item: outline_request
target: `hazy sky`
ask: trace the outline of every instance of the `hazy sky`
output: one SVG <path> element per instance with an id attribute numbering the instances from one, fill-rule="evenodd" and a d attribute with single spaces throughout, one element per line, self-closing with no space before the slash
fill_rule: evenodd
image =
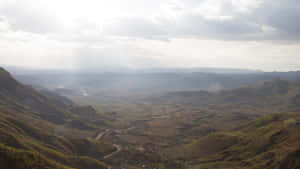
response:
<path id="1" fill-rule="evenodd" d="M 130 0 L 126 1 L 122 0 L 29 0 L 0 0 L 0 64 L 38 67 L 47 68 L 115 68 L 119 67 L 140 68 L 163 67 L 223 67 L 260 69 L 268 71 L 277 70 L 300 70 L 300 0 Z"/>

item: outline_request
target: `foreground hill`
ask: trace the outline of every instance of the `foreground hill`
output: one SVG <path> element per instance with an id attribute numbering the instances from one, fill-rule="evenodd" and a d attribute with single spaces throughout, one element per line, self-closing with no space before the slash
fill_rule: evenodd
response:
<path id="1" fill-rule="evenodd" d="M 111 143 L 96 140 L 92 138 L 96 132 L 109 123 L 110 120 L 90 106 L 80 106 L 67 99 L 52 93 L 46 92 L 41 93 L 28 86 L 26 86 L 18 82 L 4 69 L 0 68 L 0 159 L 1 169 L 41 168 L 79 168 L 84 169 L 91 168 L 107 168 L 106 164 L 100 161 L 103 157 L 111 152 L 115 151 L 115 147 Z"/>
<path id="2" fill-rule="evenodd" d="M 244 168 L 270 168 L 287 169 L 300 168 L 300 117 L 299 113 L 279 113 L 277 114 L 270 114 L 241 126 L 238 128 L 229 132 L 218 132 L 210 134 L 185 146 L 185 157 L 183 157 L 193 165 L 195 169 L 206 168 L 237 168 L 241 169 Z"/>

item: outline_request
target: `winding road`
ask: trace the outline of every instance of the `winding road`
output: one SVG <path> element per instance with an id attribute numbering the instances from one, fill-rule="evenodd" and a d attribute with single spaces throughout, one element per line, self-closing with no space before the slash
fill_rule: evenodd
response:
<path id="1" fill-rule="evenodd" d="M 112 134 L 113 132 L 118 133 L 124 133 L 130 130 L 132 130 L 136 128 L 134 127 L 130 127 L 130 128 L 118 130 L 119 129 L 106 129 L 105 131 L 101 132 L 97 135 L 95 139 L 98 140 L 102 139 L 104 136 Z M 113 144 L 113 145 L 116 149 L 116 150 L 104 156 L 103 159 L 108 159 L 114 156 L 119 153 L 122 149 L 121 145 Z M 112 169 L 112 166 L 108 166 L 108 169 Z"/>
<path id="2" fill-rule="evenodd" d="M 121 146 L 116 144 L 113 144 L 114 146 L 117 150 L 105 156 L 104 155 L 104 159 L 108 159 L 108 158 L 112 157 L 118 153 L 122 150 Z"/>
<path id="3" fill-rule="evenodd" d="M 107 159 L 111 157 L 112 157 L 118 153 L 122 150 L 121 146 L 116 144 L 113 144 L 113 145 L 116 149 L 115 151 L 111 152 L 112 153 L 106 155 L 102 158 Z M 109 134 L 113 132 L 113 130 L 111 129 L 107 129 L 103 132 L 99 133 L 95 139 L 98 140 L 102 139 L 102 137 Z"/>

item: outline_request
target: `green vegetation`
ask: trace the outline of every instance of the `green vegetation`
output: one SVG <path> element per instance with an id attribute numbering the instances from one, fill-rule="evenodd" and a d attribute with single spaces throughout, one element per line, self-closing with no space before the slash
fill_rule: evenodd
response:
<path id="1" fill-rule="evenodd" d="M 97 131 L 102 130 L 102 125 L 98 125 L 96 119 L 108 120 L 90 106 L 78 106 L 68 99 L 49 93 L 43 95 L 30 87 L 22 85 L 12 78 L 9 73 L 0 68 L 0 159 L 1 169 L 22 168 L 26 169 L 67 168 L 92 169 L 107 168 L 107 165 L 101 161 L 102 157 L 116 150 L 112 143 L 96 140 L 93 138 Z"/>
<path id="2" fill-rule="evenodd" d="M 93 103 L 97 107 L 79 105 L 64 97 L 48 91 L 38 91 L 28 86 L 21 84 L 12 78 L 10 74 L 4 70 L 0 68 L 0 159 L 1 169 L 22 168 L 28 169 L 73 168 L 83 169 L 126 168 L 132 169 L 141 168 L 175 169 L 232 168 L 242 169 L 255 168 L 266 168 L 285 169 L 300 168 L 300 149 L 299 145 L 300 135 L 300 85 L 293 82 L 279 80 L 266 82 L 253 86 L 247 86 L 235 89 L 211 93 L 203 91 L 182 91 L 150 96 L 139 96 L 137 101 L 118 100 L 112 104 L 108 103 L 101 104 L 95 95 L 82 97 L 78 96 L 72 97 L 80 103 Z"/>
<path id="3" fill-rule="evenodd" d="M 1 168 L 13 168 L 36 169 L 72 169 L 69 167 L 67 167 L 47 158 L 44 156 L 36 152 L 27 151 L 23 150 L 17 150 L 17 149 L 0 144 L 0 160 Z"/>
<path id="4" fill-rule="evenodd" d="M 248 124 L 241 126 L 237 129 L 230 132 L 223 133 L 225 132 L 211 134 L 204 138 L 193 142 L 185 147 L 187 160 L 191 162 L 196 166 L 195 168 L 300 168 L 299 157 L 299 153 L 300 125 L 295 123 L 287 125 L 287 120 L 294 119 L 295 121 L 300 121 L 300 117 L 299 113 L 281 113 L 279 114 L 275 114 L 267 115 L 251 122 Z"/>

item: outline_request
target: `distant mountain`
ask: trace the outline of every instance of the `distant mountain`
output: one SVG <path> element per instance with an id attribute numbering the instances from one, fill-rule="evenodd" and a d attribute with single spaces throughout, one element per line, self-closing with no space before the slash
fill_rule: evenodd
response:
<path id="1" fill-rule="evenodd" d="M 117 92 L 124 97 L 128 97 L 128 93 L 132 94 L 145 93 L 157 93 L 177 91 L 193 91 L 197 90 L 214 91 L 219 91 L 223 89 L 231 89 L 267 81 L 279 79 L 300 82 L 300 72 L 264 72 L 252 70 L 236 69 L 210 68 L 192 68 L 188 69 L 174 68 L 156 68 L 154 69 L 150 69 L 123 71 L 87 71 L 83 70 L 73 71 L 40 71 L 36 70 L 22 71 L 14 71 L 14 76 L 22 83 L 31 85 L 35 88 L 43 87 L 64 95 L 66 96 L 83 95 L 88 95 L 100 97 L 103 95 L 107 95 L 112 98 L 115 97 L 110 93 L 115 93 Z"/>
<path id="2" fill-rule="evenodd" d="M 240 74 L 259 73 L 263 73 L 263 71 L 259 70 L 246 69 L 232 68 L 228 68 L 200 67 L 184 68 L 178 67 L 180 68 L 174 67 L 165 67 L 143 68 L 131 68 L 125 67 L 113 68 L 109 68 L 79 69 L 71 69 L 67 70 L 59 69 L 45 69 L 15 66 L 0 65 L 3 67 L 13 74 L 29 74 L 36 73 L 38 72 L 43 74 L 60 73 L 64 72 L 65 73 L 72 73 L 79 74 L 77 73 L 89 74 L 110 73 L 192 73 L 190 72 L 199 73 L 207 73 L 228 74 Z"/>
<path id="3" fill-rule="evenodd" d="M 283 80 L 275 80 L 271 81 L 267 81 L 254 85 L 246 86 L 235 89 L 227 90 L 222 90 L 218 92 L 214 93 L 203 91 L 188 91 L 170 92 L 170 93 L 161 95 L 161 97 L 147 98 L 153 100 L 154 103 L 162 103 L 166 101 L 173 104 L 183 104 L 199 106 L 207 107 L 212 106 L 222 109 L 233 109 L 237 108 L 242 109 L 249 111 L 257 112 L 258 109 L 261 113 L 265 112 L 269 112 L 292 111 L 300 111 L 300 83 Z M 265 106 L 266 110 L 263 110 Z"/>
<path id="4" fill-rule="evenodd" d="M 259 73 L 263 73 L 263 71 L 257 70 L 246 69 L 228 68 L 218 68 L 200 67 L 195 67 L 193 68 L 155 68 L 141 69 L 137 70 L 137 72 L 148 73 L 206 73 L 225 74 L 244 74 Z"/>

